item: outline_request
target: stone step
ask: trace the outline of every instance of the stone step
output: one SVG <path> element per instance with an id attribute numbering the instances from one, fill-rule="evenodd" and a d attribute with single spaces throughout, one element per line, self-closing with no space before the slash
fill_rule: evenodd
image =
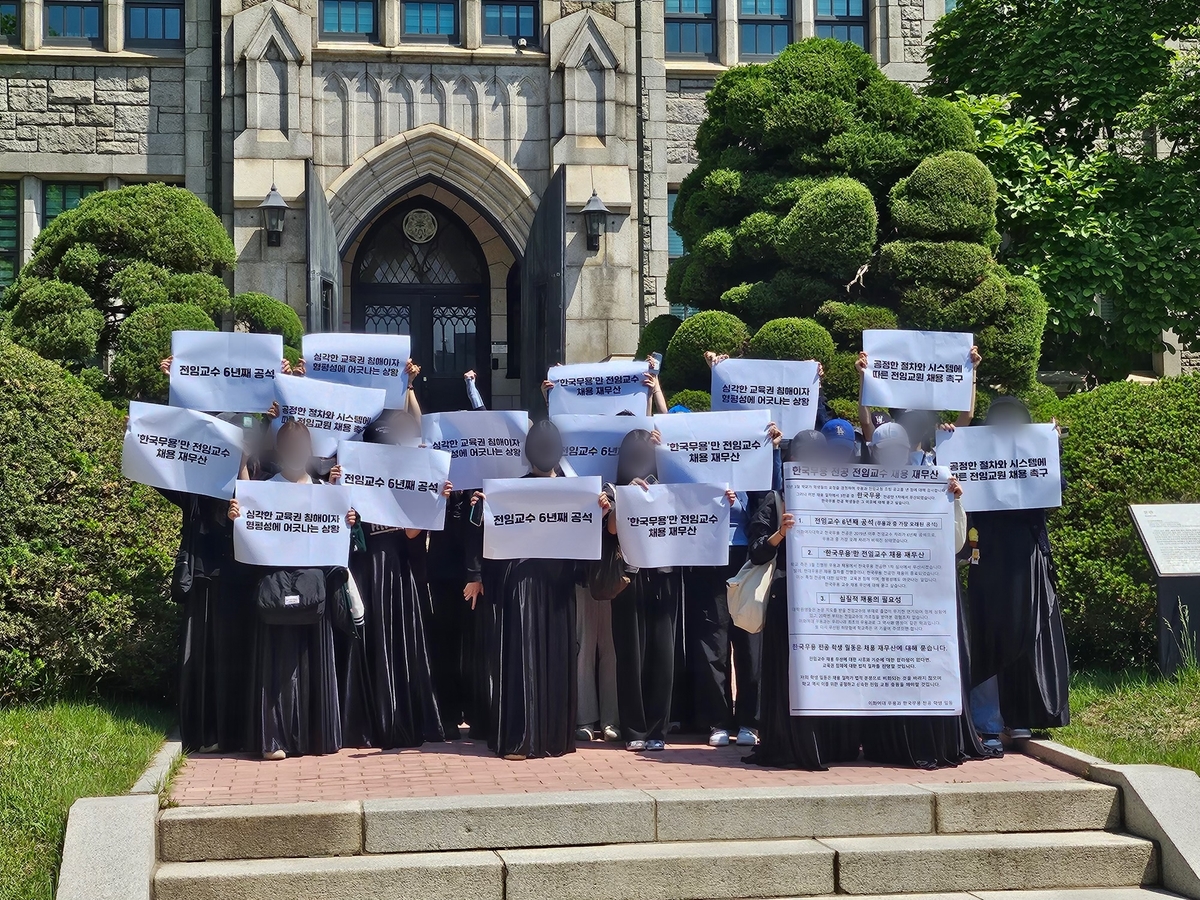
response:
<path id="1" fill-rule="evenodd" d="M 1080 781 L 1035 784 L 988 784 L 823 786 L 649 791 L 594 791 L 218 807 L 183 807 L 165 810 L 159 818 L 159 859 L 168 862 L 547 847 L 609 844 L 918 834 L 1109 830 L 1120 826 L 1120 808 L 1117 788 Z"/>
<path id="2" fill-rule="evenodd" d="M 1011 834 L 981 834 L 830 838 L 821 842 L 838 853 L 838 893 L 862 895 L 925 892 L 1040 890 L 1099 887 L 1129 887 L 1158 883 L 1156 847 L 1149 841 L 1108 832 L 1044 832 Z"/>
<path id="3" fill-rule="evenodd" d="M 1119 887 L 1115 888 L 1076 888 L 1030 891 L 1017 890 L 1001 891 L 954 892 L 924 894 L 899 894 L 859 895 L 854 900 L 1184 900 L 1180 896 L 1158 888 L 1136 887 Z M 804 900 L 846 900 L 846 895 L 834 895 L 804 898 Z"/>

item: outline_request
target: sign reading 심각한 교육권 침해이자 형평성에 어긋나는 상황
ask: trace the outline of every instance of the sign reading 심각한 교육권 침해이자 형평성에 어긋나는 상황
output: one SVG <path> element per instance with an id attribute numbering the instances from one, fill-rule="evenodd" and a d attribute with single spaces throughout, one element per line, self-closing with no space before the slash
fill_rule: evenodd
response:
<path id="1" fill-rule="evenodd" d="M 307 377 L 321 381 L 358 387 L 379 389 L 385 392 L 384 409 L 404 409 L 409 377 L 406 368 L 410 352 L 410 339 L 407 335 L 338 333 L 310 333 L 303 338 L 303 353 L 305 360 Z"/>
<path id="2" fill-rule="evenodd" d="M 947 489 L 949 474 L 945 468 L 907 467 L 891 470 L 865 464 L 826 466 L 791 463 L 785 465 L 785 507 L 796 519 L 787 536 L 789 627 L 791 648 L 790 689 L 792 716 L 956 715 L 962 713 L 962 689 L 959 663 L 954 502 Z"/>
<path id="3" fill-rule="evenodd" d="M 480 410 L 424 414 L 421 418 L 423 439 L 428 446 L 451 453 L 450 479 L 456 490 L 481 489 L 485 479 L 519 477 L 530 470 L 524 456 L 524 443 L 529 424 L 528 416 L 524 411 L 514 410 L 495 411 Z"/>
<path id="4" fill-rule="evenodd" d="M 714 412 L 768 408 L 773 420 L 788 439 L 801 431 L 814 428 L 820 392 L 818 365 L 815 361 L 787 361 L 748 359 L 725 359 L 712 368 L 711 393 L 711 407 Z"/>
<path id="5" fill-rule="evenodd" d="M 253 565 L 276 567 L 305 568 L 349 565 L 350 529 L 345 519 L 351 507 L 349 493 L 341 485 L 292 483 L 272 481 L 238 481 L 236 495 L 240 508 L 240 516 L 234 520 L 234 554 L 237 561 Z"/>

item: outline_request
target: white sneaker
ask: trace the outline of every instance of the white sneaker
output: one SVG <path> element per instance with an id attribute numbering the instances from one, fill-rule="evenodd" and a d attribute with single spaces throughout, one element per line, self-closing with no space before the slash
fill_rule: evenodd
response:
<path id="1" fill-rule="evenodd" d="M 618 729 L 612 725 L 606 725 L 603 729 L 603 737 L 606 742 L 618 742 L 620 739 L 620 734 Z"/>
<path id="2" fill-rule="evenodd" d="M 721 729 L 713 729 L 707 744 L 712 747 L 727 747 L 730 742 L 730 737 L 728 731 Z"/>
<path id="3" fill-rule="evenodd" d="M 273 751 L 264 752 L 263 759 L 267 761 L 280 761 L 286 759 L 287 753 L 282 749 L 278 749 Z"/>
<path id="4" fill-rule="evenodd" d="M 736 738 L 736 744 L 739 746 L 757 746 L 759 742 L 758 735 L 752 730 L 748 728 L 740 728 Z"/>

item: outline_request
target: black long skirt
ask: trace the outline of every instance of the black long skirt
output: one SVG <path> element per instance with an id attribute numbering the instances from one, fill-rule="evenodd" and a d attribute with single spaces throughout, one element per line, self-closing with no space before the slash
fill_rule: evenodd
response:
<path id="1" fill-rule="evenodd" d="M 865 758 L 875 762 L 926 769 L 956 766 L 969 760 L 992 758 L 1000 754 L 984 747 L 971 718 L 969 702 L 971 659 L 969 634 L 964 601 L 960 588 L 956 593 L 956 601 L 962 712 L 956 716 L 923 715 L 878 717 L 866 719 L 863 726 L 863 748 Z"/>
<path id="2" fill-rule="evenodd" d="M 643 569 L 630 575 L 630 584 L 612 600 L 612 627 L 617 673 L 616 681 L 618 712 L 623 740 L 628 741 L 665 740 L 673 712 L 677 621 L 681 605 L 682 587 L 682 569 L 669 570 Z"/>
<path id="3" fill-rule="evenodd" d="M 254 634 L 251 740 L 250 750 L 263 753 L 285 750 L 290 756 L 332 753 L 340 749 L 342 738 L 332 624 L 327 613 L 318 623 L 311 625 L 267 625 L 261 622 L 256 623 Z"/>
<path id="4" fill-rule="evenodd" d="M 494 569 L 492 579 L 485 579 L 485 592 L 491 592 L 498 603 L 494 640 L 494 732 L 488 744 L 502 757 L 540 758 L 574 752 L 577 691 L 574 564 L 565 561 L 541 559 L 512 560 Z"/>
<path id="5" fill-rule="evenodd" d="M 790 644 L 786 576 L 782 572 L 774 580 L 764 615 L 761 682 L 760 689 L 760 744 L 745 758 L 748 763 L 773 767 L 825 771 L 830 763 L 856 761 L 861 746 L 859 720 L 852 717 L 804 717 L 791 715 L 790 684 Z"/>
<path id="6" fill-rule="evenodd" d="M 1038 729 L 1064 726 L 1069 723 L 1069 664 L 1062 618 L 1056 592 L 1043 511 L 973 513 L 971 525 L 979 562 L 970 566 L 968 587 L 972 621 L 972 682 L 975 686 L 997 675 L 1001 714 L 1008 727 Z"/>
<path id="7" fill-rule="evenodd" d="M 180 641 L 179 700 L 180 736 L 185 749 L 191 751 L 214 747 L 223 752 L 239 751 L 244 747 L 249 673 L 249 660 L 255 615 L 248 592 L 237 578 L 197 577 L 184 599 Z"/>
<path id="8" fill-rule="evenodd" d="M 366 550 L 352 555 L 351 570 L 362 597 L 365 612 L 362 638 L 338 635 L 338 664 L 340 700 L 346 744 L 387 749 L 418 746 L 427 741 L 442 741 L 444 737 L 434 688 L 425 626 L 430 617 L 429 589 L 416 579 L 408 551 L 409 540 L 402 530 L 375 532 L 366 532 Z"/>

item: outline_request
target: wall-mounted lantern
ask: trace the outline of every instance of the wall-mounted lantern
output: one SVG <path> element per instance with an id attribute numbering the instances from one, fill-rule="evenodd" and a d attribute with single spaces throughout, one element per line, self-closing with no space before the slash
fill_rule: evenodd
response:
<path id="1" fill-rule="evenodd" d="M 281 245 L 285 213 L 290 208 L 273 183 L 271 189 L 258 207 L 262 211 L 263 227 L 267 234 L 267 246 L 277 247 Z"/>
<path id="2" fill-rule="evenodd" d="M 596 252 L 600 247 L 600 236 L 606 232 L 607 219 L 610 212 L 594 189 L 591 196 L 582 209 L 587 238 L 587 250 Z"/>

